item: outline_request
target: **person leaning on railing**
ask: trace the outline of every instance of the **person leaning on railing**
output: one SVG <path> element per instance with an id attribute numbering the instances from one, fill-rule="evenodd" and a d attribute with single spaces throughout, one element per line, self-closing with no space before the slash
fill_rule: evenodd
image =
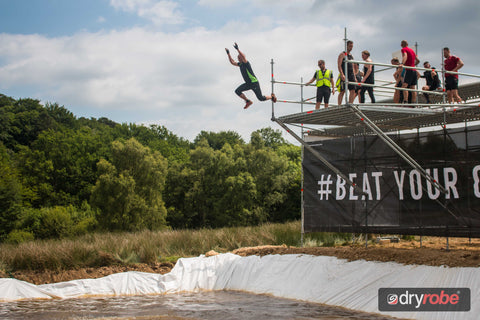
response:
<path id="1" fill-rule="evenodd" d="M 422 78 L 424 78 L 426 82 L 426 85 L 422 87 L 423 92 L 424 91 L 434 91 L 440 88 L 441 87 L 441 83 L 438 74 L 435 69 L 435 67 L 431 67 L 430 63 L 427 61 L 424 62 L 424 68 L 431 69 L 433 70 L 429 71 L 431 70 L 425 70 L 423 75 Z M 427 103 L 430 103 L 430 95 L 426 93 L 423 93 Z"/>
<path id="2" fill-rule="evenodd" d="M 374 80 L 374 66 L 371 64 L 365 64 L 364 67 L 362 83 L 369 84 L 373 85 L 375 81 Z M 362 86 L 361 88 L 360 97 L 360 101 L 361 103 L 365 103 L 365 91 L 368 91 L 369 96 L 371 101 L 371 103 L 375 103 L 375 98 L 373 92 L 373 87 L 369 86 Z M 363 51 L 362 52 L 362 59 L 366 62 L 372 63 L 370 62 L 372 62 L 369 51 L 365 50 Z"/>
<path id="3" fill-rule="evenodd" d="M 398 66 L 395 71 L 393 75 L 395 82 L 395 87 L 397 88 L 401 88 L 403 83 L 402 80 L 402 76 L 401 76 L 403 68 L 400 66 L 400 62 L 398 58 L 397 59 L 396 57 L 391 60 L 391 64 L 394 65 Z M 403 100 L 403 91 L 396 89 L 394 93 L 394 98 L 393 96 L 394 103 L 398 103 Z"/>

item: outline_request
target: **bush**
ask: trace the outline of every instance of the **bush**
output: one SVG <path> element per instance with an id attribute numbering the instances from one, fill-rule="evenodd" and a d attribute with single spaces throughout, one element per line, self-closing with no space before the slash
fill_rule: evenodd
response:
<path id="1" fill-rule="evenodd" d="M 19 244 L 25 242 L 34 240 L 34 236 L 33 233 L 27 231 L 21 230 L 12 230 L 8 235 L 5 241 L 6 243 L 15 244 Z"/>
<path id="2" fill-rule="evenodd" d="M 68 208 L 58 206 L 53 208 L 41 208 L 41 229 L 37 231 L 39 238 L 45 239 L 52 238 L 63 238 L 71 236 L 73 232 L 73 224 L 71 216 L 69 212 Z"/>
<path id="3" fill-rule="evenodd" d="M 24 209 L 17 223 L 17 229 L 33 234 L 37 239 L 59 239 L 86 234 L 94 230 L 97 224 L 95 217 L 95 212 L 88 205 L 84 204 L 80 210 L 72 206 L 58 206 L 49 208 L 33 209 Z"/>

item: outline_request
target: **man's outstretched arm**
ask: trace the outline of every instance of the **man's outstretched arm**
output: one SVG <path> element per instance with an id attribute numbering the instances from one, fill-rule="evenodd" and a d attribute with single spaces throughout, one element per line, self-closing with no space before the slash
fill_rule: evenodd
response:
<path id="1" fill-rule="evenodd" d="M 242 60 L 246 62 L 247 60 L 245 54 L 239 50 L 239 47 L 237 43 L 235 41 L 234 46 L 234 48 L 238 51 L 239 55 L 244 59 Z"/>
<path id="2" fill-rule="evenodd" d="M 238 66 L 238 63 L 235 61 L 233 59 L 230 54 L 229 50 L 226 48 L 224 49 L 226 50 L 230 63 L 235 66 Z"/>

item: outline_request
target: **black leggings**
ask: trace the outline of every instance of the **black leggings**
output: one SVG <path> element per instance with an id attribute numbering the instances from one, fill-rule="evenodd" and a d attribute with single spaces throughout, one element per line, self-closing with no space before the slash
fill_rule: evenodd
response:
<path id="1" fill-rule="evenodd" d="M 371 101 L 371 103 L 375 103 L 375 98 L 373 92 L 373 87 L 362 87 L 360 93 L 360 101 L 361 103 L 365 103 L 365 91 L 368 91 L 369 96 Z"/>
<path id="2" fill-rule="evenodd" d="M 253 82 L 255 83 L 244 83 L 238 87 L 235 91 L 235 92 L 239 97 L 242 93 L 243 92 L 248 90 L 252 90 L 255 94 L 257 98 L 259 101 L 263 101 L 267 100 L 265 96 L 263 95 L 262 94 L 260 86 L 258 82 Z"/>

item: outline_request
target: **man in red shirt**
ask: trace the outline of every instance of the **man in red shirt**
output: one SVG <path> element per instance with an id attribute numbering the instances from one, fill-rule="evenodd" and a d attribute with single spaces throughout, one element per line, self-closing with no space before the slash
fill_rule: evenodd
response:
<path id="1" fill-rule="evenodd" d="M 401 41 L 402 62 L 401 66 L 414 67 L 420 62 L 414 50 L 408 47 L 408 43 L 405 39 Z M 415 89 L 417 84 L 418 77 L 416 69 L 404 69 L 404 77 L 402 87 L 403 88 Z M 404 103 L 410 103 L 416 100 L 416 92 L 403 91 Z"/>
<path id="2" fill-rule="evenodd" d="M 445 87 L 447 91 L 447 99 L 449 103 L 453 103 L 455 99 L 458 102 L 462 102 L 461 98 L 458 94 L 458 74 L 452 74 L 445 72 Z M 463 61 L 459 58 L 453 55 L 451 55 L 450 50 L 447 46 L 443 50 L 445 59 L 444 66 L 446 71 L 458 72 L 458 70 L 464 66 Z"/>

